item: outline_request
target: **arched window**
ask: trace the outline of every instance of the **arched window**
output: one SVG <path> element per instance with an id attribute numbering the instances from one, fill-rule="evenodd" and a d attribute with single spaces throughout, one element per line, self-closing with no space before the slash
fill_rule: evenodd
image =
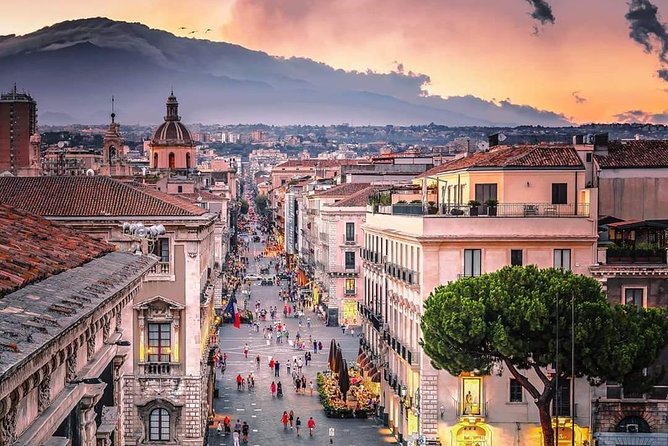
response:
<path id="1" fill-rule="evenodd" d="M 191 168 L 191 158 L 190 153 L 186 153 L 186 168 L 189 169 Z"/>
<path id="2" fill-rule="evenodd" d="M 169 169 L 174 169 L 175 167 L 175 155 L 172 151 L 170 154 L 169 152 Z"/>
<path id="3" fill-rule="evenodd" d="M 153 166 L 156 170 L 158 167 L 158 152 L 154 153 L 153 162 L 154 160 L 154 166 Z"/>
<path id="4" fill-rule="evenodd" d="M 112 164 L 116 162 L 116 159 L 117 155 L 115 146 L 111 145 L 108 149 L 109 159 L 109 163 Z"/>
<path id="5" fill-rule="evenodd" d="M 154 441 L 170 441 L 170 416 L 168 411 L 163 408 L 156 408 L 151 411 L 149 417 L 149 440 Z"/>
<path id="6" fill-rule="evenodd" d="M 651 433 L 651 429 L 648 423 L 642 418 L 638 416 L 628 416 L 620 420 L 615 429 L 618 432 L 641 433 Z"/>

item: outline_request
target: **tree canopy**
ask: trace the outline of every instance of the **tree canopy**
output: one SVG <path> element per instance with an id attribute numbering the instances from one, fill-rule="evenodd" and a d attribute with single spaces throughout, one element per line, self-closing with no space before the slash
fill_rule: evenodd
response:
<path id="1" fill-rule="evenodd" d="M 249 209 L 249 204 L 247 200 L 243 199 L 241 199 L 240 202 L 240 210 L 242 214 L 247 214 Z"/>
<path id="2" fill-rule="evenodd" d="M 267 211 L 268 207 L 268 201 L 267 196 L 263 194 L 258 194 L 255 198 L 254 202 L 257 210 L 260 215 L 265 215 Z"/>
<path id="3" fill-rule="evenodd" d="M 591 278 L 556 269 L 539 269 L 533 266 L 521 267 L 506 267 L 495 272 L 475 277 L 468 277 L 436 288 L 425 302 L 421 325 L 424 350 L 436 368 L 443 369 L 456 376 L 472 370 L 486 375 L 496 366 L 504 366 L 530 394 L 538 406 L 545 445 L 553 444 L 553 433 L 550 421 L 550 404 L 554 396 L 556 379 L 568 378 L 572 373 L 578 377 L 586 376 L 593 385 L 608 380 L 624 382 L 653 363 L 668 342 L 668 320 L 665 311 L 657 309 L 639 309 L 631 306 L 610 306 L 598 282 Z M 531 382 L 521 371 L 533 369 L 542 383 Z M 575 344 L 575 370 L 571 370 L 571 336 L 574 332 Z M 545 371 L 546 366 L 558 364 L 557 371 L 549 376 Z M 574 325 L 570 321 L 574 302 Z M 559 350 L 557 355 L 557 325 L 559 336 Z"/>

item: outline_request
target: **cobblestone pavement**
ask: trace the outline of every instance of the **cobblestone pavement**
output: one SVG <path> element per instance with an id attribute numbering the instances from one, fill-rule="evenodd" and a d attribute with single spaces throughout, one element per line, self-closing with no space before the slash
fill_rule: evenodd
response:
<path id="1" fill-rule="evenodd" d="M 313 380 L 315 389 L 312 395 L 295 393 L 291 378 L 286 369 L 287 361 L 296 356 L 303 357 L 304 351 L 295 350 L 286 343 L 267 346 L 262 334 L 262 327 L 266 324 L 261 322 L 259 334 L 244 325 L 237 330 L 230 324 L 223 325 L 220 335 L 221 350 L 228 355 L 227 368 L 223 376 L 218 375 L 216 385 L 219 390 L 219 397 L 213 401 L 217 416 L 229 415 L 233 423 L 238 419 L 250 424 L 249 446 L 287 445 L 310 445 L 317 446 L 330 444 L 329 428 L 336 429 L 332 444 L 340 446 L 374 446 L 397 443 L 389 431 L 376 419 L 327 419 L 318 398 L 315 382 L 316 372 L 327 369 L 328 348 L 332 338 L 336 338 L 342 347 L 344 358 L 353 363 L 358 351 L 358 338 L 343 334 L 339 328 L 325 326 L 310 310 L 305 314 L 311 317 L 311 328 L 301 328 L 302 338 L 308 340 L 309 336 L 323 343 L 322 353 L 312 355 L 313 361 L 304 370 L 307 382 Z M 282 318 L 282 304 L 278 297 L 279 286 L 262 286 L 254 282 L 251 287 L 251 306 L 257 300 L 261 301 L 263 307 L 278 306 Z M 295 430 L 284 430 L 281 421 L 282 412 L 291 410 L 302 420 L 302 435 L 297 438 Z M 251 391 L 237 391 L 235 379 L 239 372 L 245 377 L 252 371 L 255 376 L 255 389 Z M 232 437 L 219 436 L 215 430 L 211 430 L 209 444 L 213 446 L 233 446 Z M 270 387 L 272 380 L 280 380 L 284 388 L 282 398 L 271 397 Z M 280 378 L 276 378 L 267 365 L 270 355 L 280 362 Z M 293 318 L 286 321 L 291 340 L 298 331 L 298 320 Z M 305 424 L 312 415 L 316 424 L 314 436 L 310 438 Z M 251 254 L 260 252 L 262 245 L 254 242 L 251 246 Z M 254 273 L 257 266 L 252 258 L 247 273 Z M 244 356 L 243 347 L 247 343 L 250 349 L 247 360 Z M 257 368 L 254 360 L 259 353 L 261 357 L 261 366 Z M 260 264 L 267 265 L 270 259 L 261 259 Z"/>

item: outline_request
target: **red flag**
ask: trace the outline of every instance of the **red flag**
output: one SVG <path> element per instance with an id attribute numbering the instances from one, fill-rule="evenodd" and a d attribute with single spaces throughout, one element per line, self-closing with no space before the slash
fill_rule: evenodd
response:
<path id="1" fill-rule="evenodd" d="M 233 326 L 238 329 L 239 329 L 241 325 L 240 314 L 237 309 L 236 306 L 236 304 L 233 305 L 234 317 Z"/>

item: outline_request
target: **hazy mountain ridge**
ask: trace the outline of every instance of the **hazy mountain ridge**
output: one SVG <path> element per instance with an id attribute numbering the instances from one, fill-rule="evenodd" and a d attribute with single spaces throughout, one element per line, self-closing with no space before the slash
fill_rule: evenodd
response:
<path id="1" fill-rule="evenodd" d="M 280 58 L 229 43 L 177 37 L 166 31 L 150 29 L 146 25 L 95 18 L 62 22 L 23 36 L 0 36 L 0 90 L 8 90 L 15 81 L 38 100 L 44 124 L 51 116 L 70 117 L 78 122 L 100 123 L 108 113 L 109 98 L 116 95 L 119 120 L 128 123 L 156 123 L 162 120 L 164 101 L 172 85 L 182 105 L 181 112 L 186 122 L 218 123 L 263 122 L 274 124 L 306 123 L 409 124 L 432 122 L 447 125 L 519 125 L 523 124 L 564 125 L 569 121 L 562 115 L 508 102 L 494 103 L 470 96 L 443 98 L 425 95 L 423 88 L 430 79 L 424 75 L 408 75 L 397 73 L 347 72 L 304 58 Z"/>

